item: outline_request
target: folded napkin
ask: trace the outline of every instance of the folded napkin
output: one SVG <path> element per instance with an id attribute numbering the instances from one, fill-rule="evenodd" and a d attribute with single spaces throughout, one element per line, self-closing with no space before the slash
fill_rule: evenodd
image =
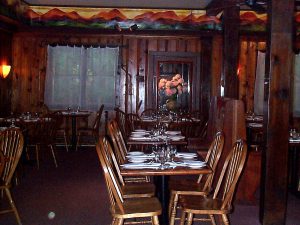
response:
<path id="1" fill-rule="evenodd" d="M 296 139 L 291 138 L 290 137 L 289 142 L 300 142 L 300 138 L 296 138 Z"/>
<path id="2" fill-rule="evenodd" d="M 206 163 L 202 161 L 197 161 L 185 160 L 182 162 L 184 162 L 186 166 L 191 167 L 203 167 L 207 164 Z"/>
<path id="3" fill-rule="evenodd" d="M 155 169 L 160 167 L 161 164 L 159 163 L 128 163 L 121 165 L 121 167 L 129 169 L 136 169 L 151 168 Z"/>
<path id="4" fill-rule="evenodd" d="M 147 141 L 151 140 L 151 137 L 143 136 L 140 137 L 136 136 L 131 136 L 130 139 L 133 140 L 149 140 Z"/>
<path id="5" fill-rule="evenodd" d="M 154 158 L 154 154 L 150 154 L 150 155 L 145 154 L 143 155 L 127 155 L 126 158 L 133 159 L 150 159 Z"/>
<path id="6" fill-rule="evenodd" d="M 182 152 L 178 152 L 176 155 L 176 157 L 188 158 L 192 158 L 197 157 L 197 154 L 196 153 Z"/>
<path id="7" fill-rule="evenodd" d="M 251 127 L 263 127 L 263 124 L 259 123 L 249 123 L 248 126 Z"/>
<path id="8" fill-rule="evenodd" d="M 180 135 L 175 135 L 177 136 L 170 136 L 170 139 L 173 141 L 177 141 L 185 139 L 185 137 Z"/>
<path id="9" fill-rule="evenodd" d="M 180 135 L 181 133 L 181 131 L 166 131 L 165 134 L 170 135 Z"/>

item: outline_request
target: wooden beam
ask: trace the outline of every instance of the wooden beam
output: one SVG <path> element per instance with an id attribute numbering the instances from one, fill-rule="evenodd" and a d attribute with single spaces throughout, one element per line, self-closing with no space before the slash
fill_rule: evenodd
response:
<path id="1" fill-rule="evenodd" d="M 220 12 L 224 10 L 224 0 L 212 0 L 206 7 L 206 14 L 209 16 L 215 16 L 220 13 Z"/>
<path id="2" fill-rule="evenodd" d="M 280 225 L 285 224 L 288 186 L 288 153 L 289 127 L 290 79 L 292 75 L 292 40 L 293 28 L 294 0 L 276 0 L 268 2 L 268 35 L 266 61 L 265 88 L 264 91 L 264 123 L 265 145 L 265 151 L 263 151 L 262 163 L 262 180 L 261 203 L 261 220 L 264 225 Z"/>
<path id="3" fill-rule="evenodd" d="M 223 54 L 224 58 L 223 63 L 223 72 L 224 86 L 225 84 L 224 91 L 224 96 L 229 98 L 238 99 L 238 78 L 237 73 L 238 65 L 239 43 L 239 17 L 240 19 L 239 10 L 239 6 L 235 4 L 237 0 L 224 0 L 226 5 L 234 5 L 229 8 L 225 8 L 224 13 L 223 19 L 224 25 L 224 47 Z"/>

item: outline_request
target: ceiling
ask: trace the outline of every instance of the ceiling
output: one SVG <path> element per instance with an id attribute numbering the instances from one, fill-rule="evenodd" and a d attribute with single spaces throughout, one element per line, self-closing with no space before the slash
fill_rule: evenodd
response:
<path id="1" fill-rule="evenodd" d="M 204 9 L 211 0 L 186 0 L 182 1 L 176 0 L 100 0 L 43 0 L 22 0 L 30 5 L 45 6 L 67 6 L 74 7 L 78 6 L 83 7 L 106 7 L 111 8 L 109 7 L 124 8 L 158 8 L 187 9 Z"/>

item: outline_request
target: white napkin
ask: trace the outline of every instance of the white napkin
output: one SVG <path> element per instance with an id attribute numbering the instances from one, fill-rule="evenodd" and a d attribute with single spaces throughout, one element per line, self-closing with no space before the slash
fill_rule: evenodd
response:
<path id="1" fill-rule="evenodd" d="M 128 163 L 121 165 L 123 168 L 132 169 L 136 169 L 151 168 L 155 169 L 160 167 L 161 164 L 159 163 Z"/>
<path id="2" fill-rule="evenodd" d="M 257 123 L 249 123 L 248 126 L 251 127 L 263 127 L 263 124 Z"/>
<path id="3" fill-rule="evenodd" d="M 178 152 L 176 155 L 176 157 L 188 158 L 192 158 L 197 157 L 197 154 L 196 153 L 182 152 Z"/>
<path id="4" fill-rule="evenodd" d="M 175 135 L 177 136 L 170 136 L 170 139 L 173 141 L 177 141 L 182 140 L 186 137 L 179 135 Z"/>
<path id="5" fill-rule="evenodd" d="M 130 139 L 133 140 L 151 140 L 151 137 L 141 136 L 143 137 L 131 136 Z"/>
<path id="6" fill-rule="evenodd" d="M 197 161 L 185 160 L 184 162 L 186 166 L 191 167 L 203 167 L 207 164 L 205 162 L 201 161 Z"/>
<path id="7" fill-rule="evenodd" d="M 166 131 L 165 134 L 170 135 L 180 135 L 181 133 L 181 131 Z"/>

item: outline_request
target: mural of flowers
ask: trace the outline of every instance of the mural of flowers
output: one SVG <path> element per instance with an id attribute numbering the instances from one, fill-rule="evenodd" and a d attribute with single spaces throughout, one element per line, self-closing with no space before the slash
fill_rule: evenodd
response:
<path id="1" fill-rule="evenodd" d="M 160 105 L 162 105 L 166 104 L 167 108 L 171 110 L 175 109 L 177 106 L 177 98 L 184 93 L 188 93 L 188 85 L 184 80 L 180 74 L 177 74 L 173 76 L 171 80 L 166 80 L 168 79 L 163 78 L 159 80 L 158 88 L 160 99 Z"/>

